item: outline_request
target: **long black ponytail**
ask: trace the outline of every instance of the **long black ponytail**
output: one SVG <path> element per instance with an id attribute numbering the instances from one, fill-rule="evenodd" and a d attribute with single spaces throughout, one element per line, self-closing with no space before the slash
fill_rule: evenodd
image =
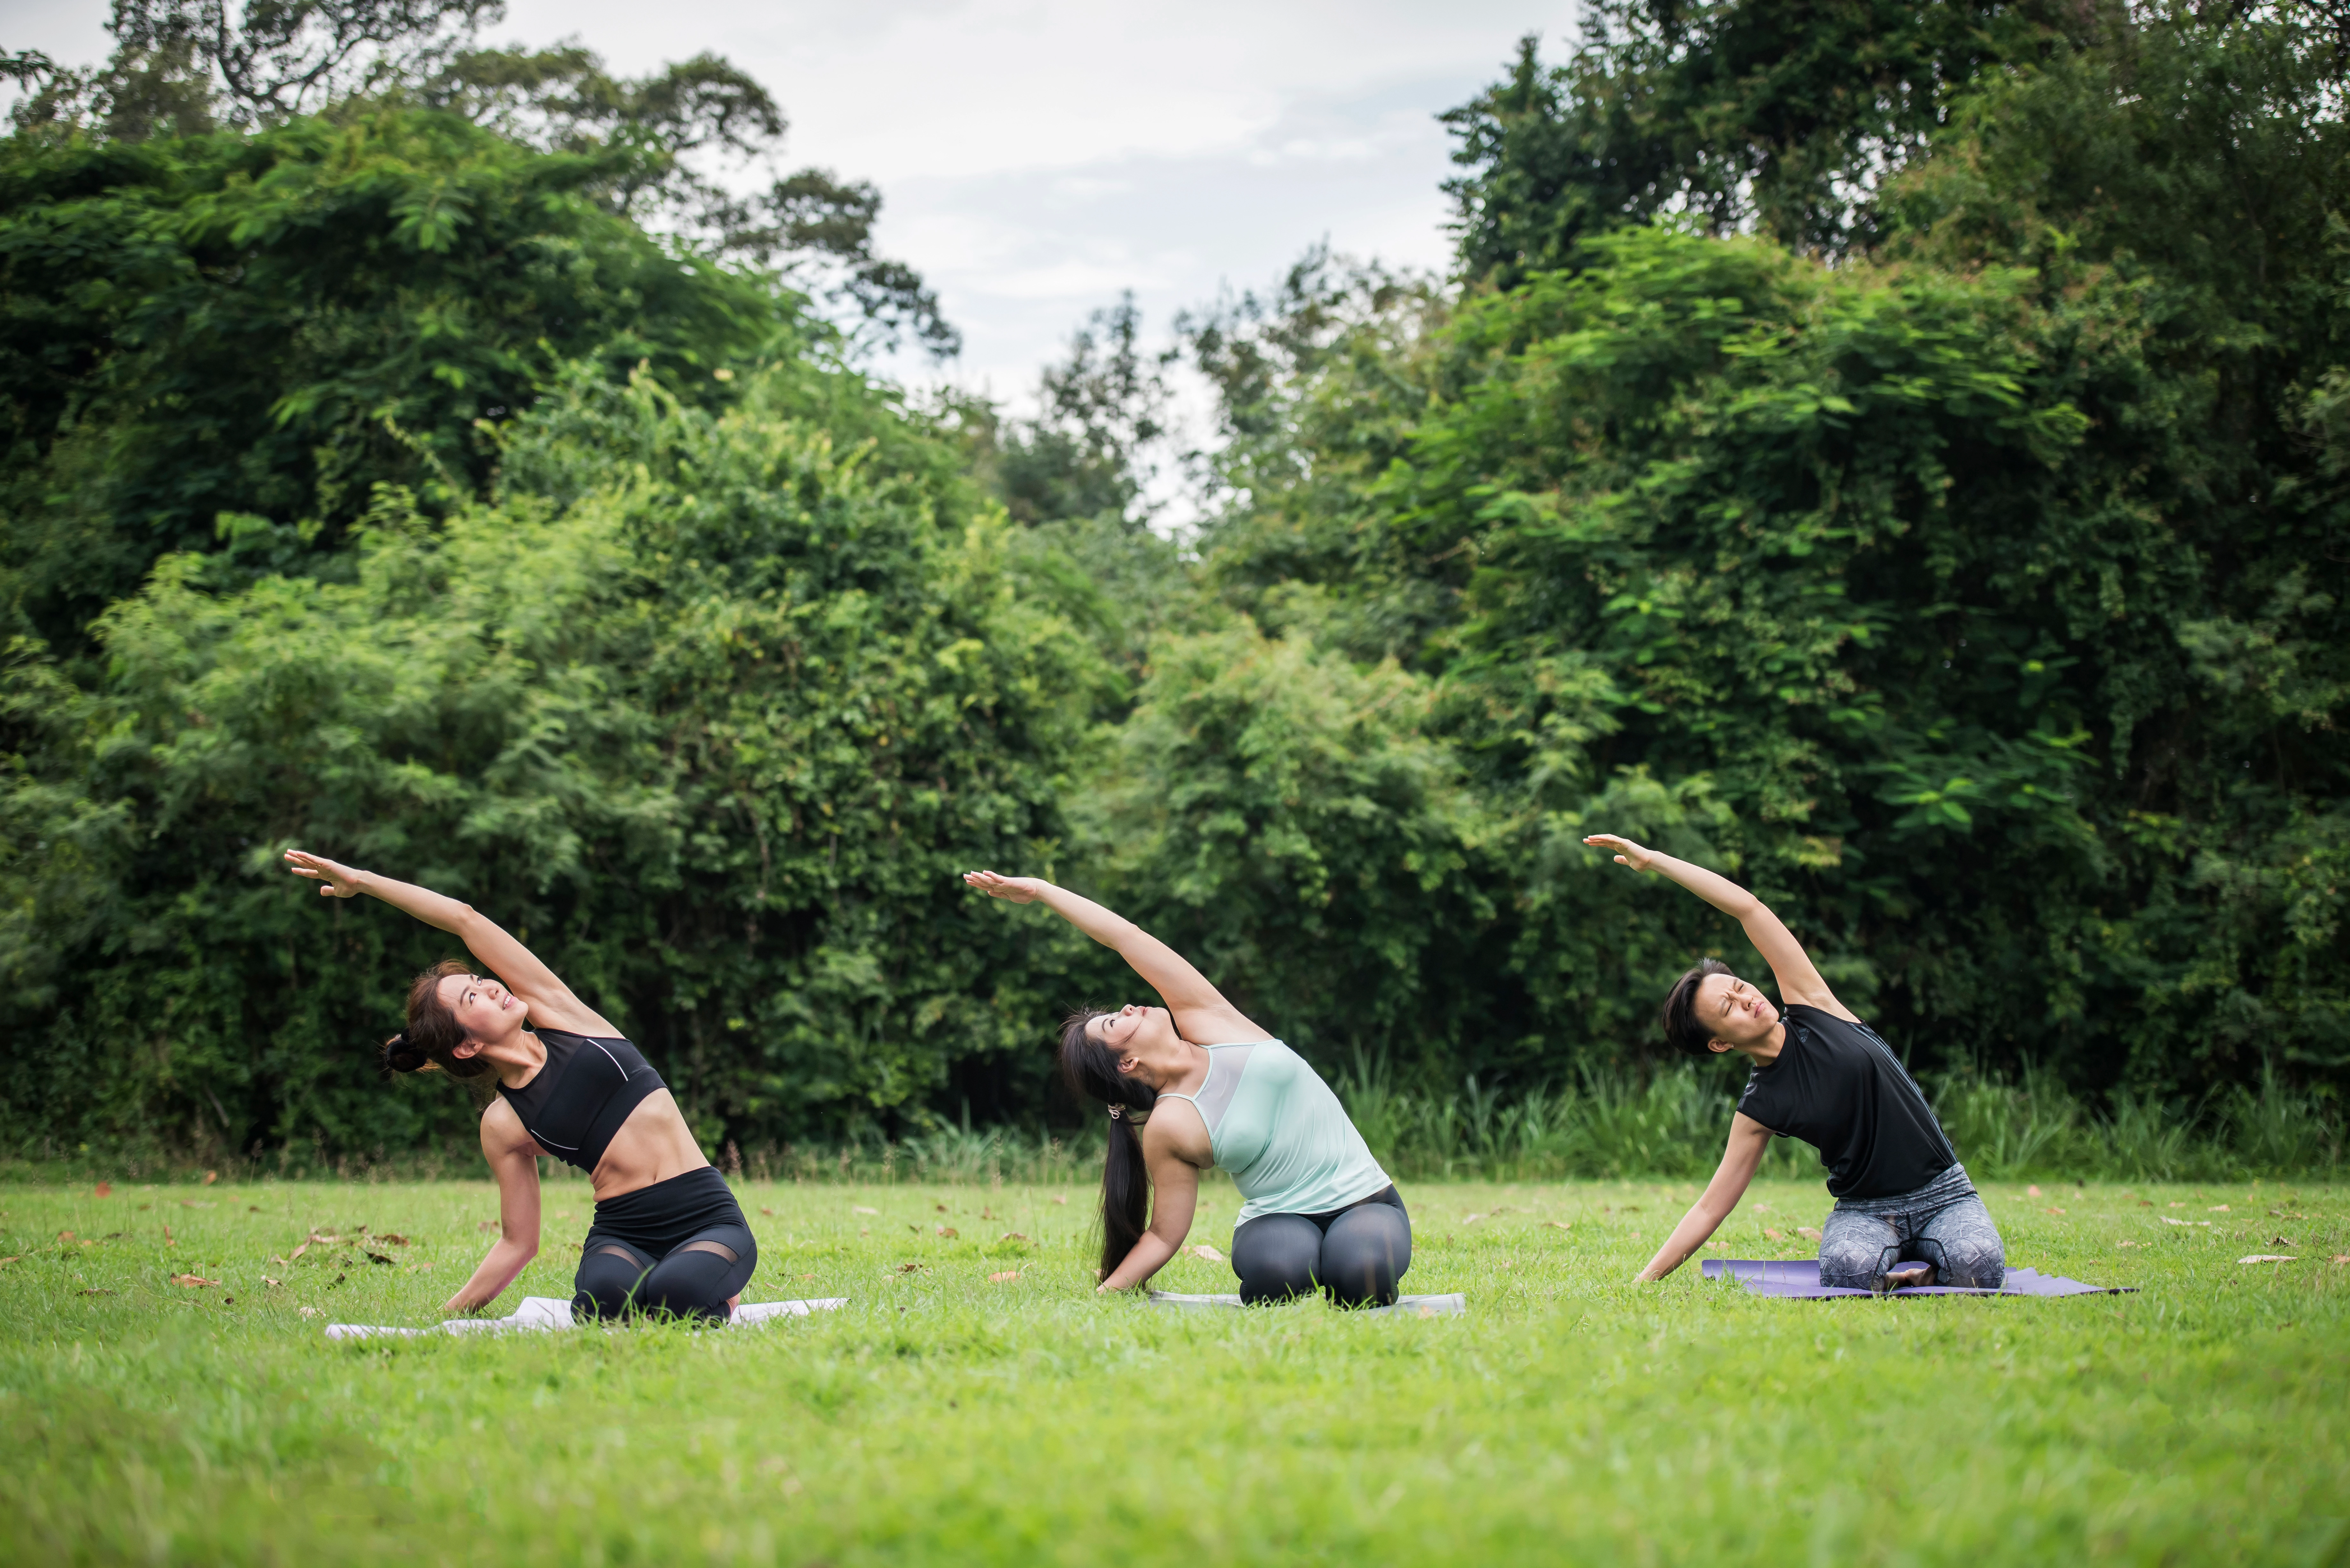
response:
<path id="1" fill-rule="evenodd" d="M 1107 1015 L 1107 1011 L 1086 1006 L 1069 1013 L 1060 1032 L 1059 1063 L 1072 1092 L 1108 1104 L 1111 1112 L 1102 1189 L 1103 1248 L 1099 1276 L 1106 1279 L 1128 1255 L 1147 1229 L 1150 1192 L 1137 1117 L 1149 1116 L 1158 1096 L 1154 1087 L 1118 1070 L 1118 1053 L 1087 1033 L 1092 1020 Z"/>

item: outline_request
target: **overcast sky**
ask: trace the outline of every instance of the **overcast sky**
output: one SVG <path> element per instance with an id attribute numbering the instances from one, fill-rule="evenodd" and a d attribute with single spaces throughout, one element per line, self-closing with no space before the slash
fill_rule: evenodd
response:
<path id="1" fill-rule="evenodd" d="M 881 186 L 883 249 L 921 270 L 966 339 L 955 380 L 1019 398 L 1086 313 L 1132 288 L 1157 332 L 1179 307 L 1211 300 L 1222 284 L 1261 286 L 1319 237 L 1346 252 L 1433 268 L 1443 264 L 1447 139 L 1433 117 L 1497 77 L 1522 33 L 1541 31 L 1557 56 L 1572 16 L 1571 0 L 1187 0 L 1187 4 L 1086 4 L 1079 0 L 875 0 L 848 5 L 515 0 L 490 39 L 541 46 L 575 36 L 629 75 L 708 49 L 727 56 L 773 90 L 793 121 L 785 166 L 819 165 Z M 105 0 L 0 0 L 0 45 L 86 65 L 106 55 Z"/>

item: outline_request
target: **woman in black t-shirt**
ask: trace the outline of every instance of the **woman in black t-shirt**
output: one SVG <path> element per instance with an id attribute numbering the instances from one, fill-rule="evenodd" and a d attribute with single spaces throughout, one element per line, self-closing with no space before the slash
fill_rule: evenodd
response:
<path id="1" fill-rule="evenodd" d="M 1662 1279 L 1696 1251 L 1737 1206 L 1774 1134 L 1795 1137 L 1818 1148 L 1836 1205 L 1824 1224 L 1819 1264 L 1823 1284 L 1880 1290 L 1928 1283 L 1997 1289 L 2004 1279 L 2004 1243 L 1920 1090 L 1886 1044 L 1835 997 L 1799 943 L 1773 912 L 1751 893 L 1714 873 L 1610 835 L 1586 837 L 1636 871 L 1656 870 L 1738 920 L 1773 971 L 1783 1010 L 1717 960 L 1704 960 L 1673 985 L 1663 1008 L 1664 1030 L 1673 1045 L 1694 1055 L 1738 1052 L 1754 1064 L 1731 1127 L 1724 1159 L 1708 1188 L 1638 1277 Z"/>

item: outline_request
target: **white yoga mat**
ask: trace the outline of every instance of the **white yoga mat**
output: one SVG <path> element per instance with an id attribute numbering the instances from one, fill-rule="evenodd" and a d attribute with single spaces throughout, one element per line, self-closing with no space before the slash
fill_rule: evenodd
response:
<path id="1" fill-rule="evenodd" d="M 498 1319 L 451 1319 L 428 1329 L 339 1324 L 328 1324 L 324 1332 L 329 1339 L 363 1339 L 372 1337 L 413 1337 L 436 1333 L 458 1334 L 517 1331 L 562 1331 L 577 1327 L 568 1298 L 525 1297 L 515 1314 Z M 847 1297 L 744 1303 L 734 1310 L 726 1326 L 741 1326 L 785 1316 L 804 1316 L 845 1306 Z"/>
<path id="2" fill-rule="evenodd" d="M 1425 1295 L 1402 1295 L 1391 1305 L 1364 1310 L 1366 1315 L 1398 1314 L 1427 1316 L 1464 1314 L 1467 1309 L 1464 1293 Z M 1189 1294 L 1154 1290 L 1149 1296 L 1154 1303 L 1187 1309 L 1219 1308 L 1239 1308 L 1243 1303 L 1238 1293 L 1212 1294 Z"/>

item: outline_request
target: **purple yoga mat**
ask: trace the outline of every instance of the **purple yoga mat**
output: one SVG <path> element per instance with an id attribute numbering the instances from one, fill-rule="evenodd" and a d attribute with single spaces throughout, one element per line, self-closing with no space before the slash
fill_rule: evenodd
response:
<path id="1" fill-rule="evenodd" d="M 1814 1298 L 1872 1295 L 1870 1291 L 1821 1284 L 1817 1259 L 1790 1261 L 1703 1260 L 1702 1273 L 1708 1279 L 1738 1279 L 1751 1293 L 1786 1298 Z M 2059 1276 L 2044 1276 L 2029 1268 L 2007 1268 L 2002 1287 L 1997 1291 L 1969 1287 L 1908 1286 L 1887 1293 L 1901 1296 L 1959 1294 L 2002 1294 L 2041 1296 L 2065 1296 L 2090 1293 L 2118 1293 L 2134 1291 L 2136 1287 L 2102 1287 Z"/>

